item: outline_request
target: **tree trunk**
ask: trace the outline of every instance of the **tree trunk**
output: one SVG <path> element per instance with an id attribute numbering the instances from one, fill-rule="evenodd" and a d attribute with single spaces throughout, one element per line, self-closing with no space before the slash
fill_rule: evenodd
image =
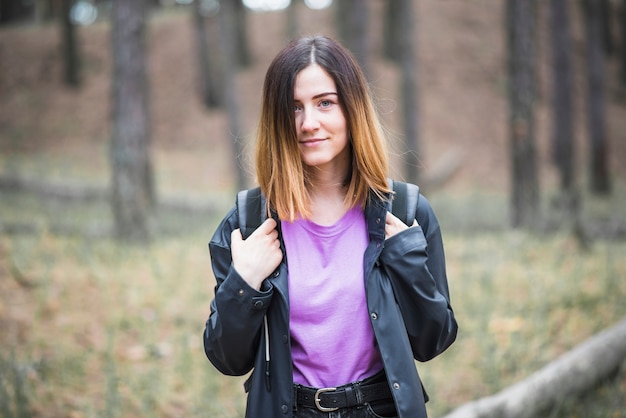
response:
<path id="1" fill-rule="evenodd" d="M 612 327 L 601 332 L 522 381 L 494 395 L 474 401 L 460 407 L 444 418 L 526 418 L 544 416 L 550 416 L 546 412 L 553 406 L 568 398 L 578 397 L 595 388 L 619 369 L 626 357 L 626 318 Z"/>
<path id="2" fill-rule="evenodd" d="M 286 30 L 288 40 L 292 40 L 298 36 L 299 32 L 299 27 L 297 13 L 298 6 L 299 0 L 293 0 L 289 5 L 286 10 L 286 17 L 287 23 L 286 21 L 287 32 Z"/>
<path id="3" fill-rule="evenodd" d="M 228 3 L 232 2 L 234 7 L 234 16 L 235 22 L 234 27 L 236 51 L 236 61 L 237 65 L 243 68 L 249 67 L 252 63 L 252 59 L 248 41 L 248 36 L 247 11 L 242 0 L 229 0 Z"/>
<path id="4" fill-rule="evenodd" d="M 337 25 L 340 34 L 340 38 L 345 45 L 354 55 L 366 75 L 368 74 L 368 52 L 369 48 L 368 37 L 368 30 L 369 26 L 368 21 L 369 17 L 368 12 L 368 0 L 342 0 L 337 3 Z"/>
<path id="5" fill-rule="evenodd" d="M 401 74 L 401 95 L 403 114 L 403 132 L 405 145 L 404 174 L 409 182 L 419 183 L 420 177 L 419 161 L 418 157 L 423 157 L 420 153 L 419 128 L 418 81 L 418 76 L 415 35 L 415 19 L 412 0 L 396 0 L 399 13 L 397 25 L 400 29 L 398 38 L 399 62 Z"/>
<path id="6" fill-rule="evenodd" d="M 149 221 L 155 198 L 152 169 L 149 151 L 150 147 L 148 92 L 145 51 L 145 31 L 146 5 L 145 0 L 114 0 L 112 6 L 112 28 L 113 80 L 112 114 L 113 120 L 110 158 L 112 167 L 112 205 L 115 222 L 115 233 L 118 238 L 131 241 L 146 241 L 149 237 Z"/>
<path id="7" fill-rule="evenodd" d="M 590 149 L 590 190 L 596 194 L 610 194 L 611 188 L 608 166 L 608 144 L 606 128 L 605 93 L 605 75 L 604 62 L 605 56 L 603 48 L 600 0 L 583 0 L 587 45 L 586 55 L 588 87 L 587 108 Z"/>
<path id="8" fill-rule="evenodd" d="M 573 75 L 570 56 L 571 52 L 571 40 L 569 22 L 568 0 L 550 0 L 550 26 L 552 49 L 552 70 L 553 100 L 552 104 L 553 116 L 553 144 L 552 153 L 553 159 L 559 171 L 562 189 L 570 189 L 574 182 L 574 149 L 572 116 L 573 100 L 572 95 Z"/>
<path id="9" fill-rule="evenodd" d="M 383 25 L 383 56 L 392 61 L 399 61 L 400 59 L 401 52 L 399 39 L 402 35 L 399 23 L 401 19 L 401 8 L 398 1 L 387 1 Z"/>
<path id="10" fill-rule="evenodd" d="M 5 23 L 23 21 L 28 19 L 31 14 L 31 10 L 30 9 L 32 5 L 25 2 L 20 2 L 13 0 L 0 0 L 0 24 Z"/>
<path id="11" fill-rule="evenodd" d="M 571 63 L 571 39 L 569 17 L 569 0 L 550 0 L 550 28 L 552 48 L 552 79 L 553 93 L 552 100 L 553 122 L 553 141 L 552 156 L 560 177 L 560 195 L 555 202 L 560 220 L 571 226 L 577 224 L 579 217 L 579 200 L 575 177 L 575 141 L 573 129 L 573 100 L 572 96 L 573 76 L 573 69 Z"/>
<path id="12" fill-rule="evenodd" d="M 509 81 L 508 85 L 509 103 L 509 120 L 512 173 L 511 221 L 513 227 L 532 228 L 538 225 L 537 221 L 539 213 L 539 189 L 535 140 L 534 102 L 535 98 L 535 75 L 534 71 L 535 57 L 535 0 L 507 0 L 508 61 Z"/>
<path id="13" fill-rule="evenodd" d="M 607 56 L 612 56 L 615 51 L 615 46 L 613 38 L 612 23 L 612 6 L 610 0 L 600 0 L 600 12 L 601 16 L 602 38 L 603 46 Z"/>
<path id="14" fill-rule="evenodd" d="M 209 51 L 210 50 L 204 16 L 201 13 L 201 0 L 195 0 L 192 11 L 194 24 L 198 64 L 198 76 L 200 87 L 202 100 L 207 108 L 215 108 L 222 105 L 222 93 L 220 89 L 220 85 L 217 81 L 219 77 L 215 73 L 218 66 L 214 65 L 211 59 Z M 218 60 L 219 54 L 213 54 L 214 59 Z"/>
<path id="15" fill-rule="evenodd" d="M 621 5 L 620 18 L 621 40 L 620 59 L 621 63 L 620 76 L 620 80 L 622 89 L 626 91 L 626 0 L 622 0 Z"/>
<path id="16" fill-rule="evenodd" d="M 40 0 L 34 3 L 34 7 L 35 21 L 37 24 L 41 24 L 44 22 L 48 21 L 54 17 L 54 9 L 52 0 Z M 0 21 L 2 20 L 0 17 Z"/>
<path id="17" fill-rule="evenodd" d="M 236 178 L 236 186 L 238 190 L 246 189 L 246 177 L 244 169 L 243 156 L 243 147 L 239 138 L 240 122 L 240 111 L 236 93 L 235 85 L 237 69 L 236 60 L 234 53 L 234 47 L 236 43 L 236 29 L 234 25 L 235 19 L 235 7 L 231 1 L 223 2 L 219 13 L 220 25 L 220 38 L 222 61 L 224 66 L 222 71 L 223 77 L 224 100 L 225 100 L 228 119 L 229 133 L 231 137 L 231 142 L 233 158 L 235 162 Z"/>
<path id="18" fill-rule="evenodd" d="M 67 86 L 75 88 L 80 86 L 80 65 L 78 44 L 76 30 L 75 26 L 72 22 L 70 16 L 71 9 L 75 0 L 62 0 L 61 5 L 61 24 L 63 44 L 64 78 L 64 82 Z"/>

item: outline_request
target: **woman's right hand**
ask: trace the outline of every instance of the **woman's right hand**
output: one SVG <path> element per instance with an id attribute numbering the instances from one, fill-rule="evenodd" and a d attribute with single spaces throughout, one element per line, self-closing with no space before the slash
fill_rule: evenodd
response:
<path id="1" fill-rule="evenodd" d="M 243 240 L 240 229 L 233 230 L 231 236 L 231 251 L 234 268 L 245 281 L 252 287 L 259 290 L 264 279 L 270 275 L 278 266 L 282 260 L 282 253 L 278 237 L 277 224 L 273 218 L 268 218 L 245 240 Z"/>

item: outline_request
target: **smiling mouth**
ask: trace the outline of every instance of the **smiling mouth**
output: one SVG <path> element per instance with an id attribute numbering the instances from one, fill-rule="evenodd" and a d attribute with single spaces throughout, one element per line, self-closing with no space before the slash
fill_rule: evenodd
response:
<path id="1" fill-rule="evenodd" d="M 325 138 L 310 138 L 312 139 L 301 140 L 300 143 L 306 146 L 310 146 L 314 145 L 323 141 L 325 141 Z"/>

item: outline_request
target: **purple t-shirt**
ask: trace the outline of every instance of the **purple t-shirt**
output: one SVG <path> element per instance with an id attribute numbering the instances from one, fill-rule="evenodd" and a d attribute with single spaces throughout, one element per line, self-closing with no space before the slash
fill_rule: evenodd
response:
<path id="1" fill-rule="evenodd" d="M 289 273 L 290 329 L 292 340 L 293 374 L 294 382 L 313 387 L 333 387 L 369 377 L 382 369 L 382 360 L 376 344 L 367 308 L 363 272 L 363 255 L 368 243 L 368 237 L 363 211 L 358 207 L 350 210 L 333 226 L 322 226 L 306 220 L 297 220 L 292 223 L 282 221 L 282 232 L 287 254 Z"/>

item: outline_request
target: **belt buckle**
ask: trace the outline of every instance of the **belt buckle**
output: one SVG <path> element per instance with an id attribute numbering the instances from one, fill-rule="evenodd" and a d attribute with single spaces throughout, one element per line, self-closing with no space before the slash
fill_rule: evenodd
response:
<path id="1" fill-rule="evenodd" d="M 332 412 L 337 410 L 340 408 L 335 407 L 327 408 L 329 407 L 324 407 L 320 404 L 321 400 L 320 398 L 320 394 L 326 392 L 331 392 L 336 390 L 336 388 L 332 387 L 334 388 L 321 388 L 316 391 L 314 397 L 314 402 L 317 409 L 322 412 Z"/>

